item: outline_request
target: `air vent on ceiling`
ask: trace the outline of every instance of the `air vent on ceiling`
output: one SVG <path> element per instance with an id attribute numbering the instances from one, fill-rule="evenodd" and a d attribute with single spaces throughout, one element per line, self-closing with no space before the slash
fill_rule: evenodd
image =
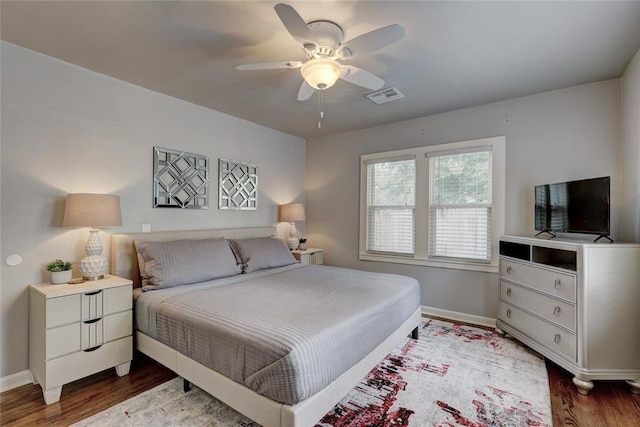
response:
<path id="1" fill-rule="evenodd" d="M 377 104 L 382 104 L 401 99 L 405 97 L 398 89 L 394 87 L 386 88 L 366 95 L 366 97 Z"/>

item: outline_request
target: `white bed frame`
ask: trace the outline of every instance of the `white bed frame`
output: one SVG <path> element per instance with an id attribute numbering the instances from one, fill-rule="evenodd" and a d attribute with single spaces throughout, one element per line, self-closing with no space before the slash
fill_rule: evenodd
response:
<path id="1" fill-rule="evenodd" d="M 286 427 L 311 426 L 315 424 L 329 411 L 372 369 L 421 323 L 421 310 L 419 307 L 402 325 L 368 355 L 326 387 L 311 397 L 295 405 L 290 405 L 274 401 L 257 393 L 252 390 L 189 358 L 160 342 L 138 331 L 135 335 L 137 349 L 175 372 L 184 379 L 194 384 L 231 407 L 265 427 Z M 145 233 L 113 234 L 111 238 L 111 273 L 118 276 L 132 279 L 135 287 L 140 285 L 140 280 L 136 253 L 133 243 L 135 239 L 150 241 L 167 241 L 181 239 L 198 239 L 216 237 L 236 238 L 234 239 L 276 236 L 276 227 L 253 227 L 251 228 L 236 228 Z"/>

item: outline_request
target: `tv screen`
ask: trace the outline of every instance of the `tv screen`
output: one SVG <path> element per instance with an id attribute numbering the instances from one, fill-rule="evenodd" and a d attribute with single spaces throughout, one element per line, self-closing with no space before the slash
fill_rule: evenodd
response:
<path id="1" fill-rule="evenodd" d="M 543 232 L 568 232 L 590 234 L 598 234 L 604 237 L 610 233 L 610 176 L 590 179 L 542 185 L 535 186 L 535 230 Z"/>

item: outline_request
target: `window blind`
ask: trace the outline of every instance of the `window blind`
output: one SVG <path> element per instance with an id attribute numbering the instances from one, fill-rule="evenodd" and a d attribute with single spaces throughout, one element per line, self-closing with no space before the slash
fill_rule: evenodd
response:
<path id="1" fill-rule="evenodd" d="M 476 262 L 491 262 L 491 254 L 492 164 L 491 147 L 477 147 L 470 151 L 460 150 L 455 152 L 429 153 L 429 207 L 428 254 L 429 258 L 448 258 L 470 260 Z"/>
<path id="2" fill-rule="evenodd" d="M 366 248 L 367 252 L 375 252 L 408 255 L 413 255 L 415 246 L 414 230 L 415 192 L 415 157 L 405 158 L 380 160 L 367 163 L 367 207 Z"/>

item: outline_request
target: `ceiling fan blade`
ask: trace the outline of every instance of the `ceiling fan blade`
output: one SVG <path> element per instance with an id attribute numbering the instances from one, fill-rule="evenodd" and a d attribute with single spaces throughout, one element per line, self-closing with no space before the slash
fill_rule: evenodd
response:
<path id="1" fill-rule="evenodd" d="M 303 81 L 301 87 L 300 87 L 297 99 L 299 101 L 305 101 L 307 100 L 312 96 L 315 91 L 315 89 L 311 86 L 304 80 Z"/>
<path id="2" fill-rule="evenodd" d="M 366 54 L 390 45 L 404 38 L 405 34 L 404 28 L 398 24 L 394 24 L 389 26 L 377 29 L 359 36 L 343 43 L 336 53 L 339 58 L 344 59 L 348 59 L 360 55 Z"/>
<path id="3" fill-rule="evenodd" d="M 236 70 L 263 70 L 274 69 L 295 68 L 299 68 L 304 64 L 299 61 L 287 61 L 285 62 L 275 62 L 261 63 L 245 64 L 236 66 Z"/>
<path id="4" fill-rule="evenodd" d="M 353 66 L 347 65 L 341 65 L 344 72 L 340 78 L 349 82 L 356 85 L 370 89 L 375 90 L 382 88 L 384 85 L 384 80 L 369 72 L 359 68 Z"/>
<path id="5" fill-rule="evenodd" d="M 302 45 L 307 50 L 314 50 L 318 44 L 317 40 L 303 19 L 293 7 L 287 4 L 279 3 L 274 8 L 280 19 L 284 25 L 296 41 Z"/>

